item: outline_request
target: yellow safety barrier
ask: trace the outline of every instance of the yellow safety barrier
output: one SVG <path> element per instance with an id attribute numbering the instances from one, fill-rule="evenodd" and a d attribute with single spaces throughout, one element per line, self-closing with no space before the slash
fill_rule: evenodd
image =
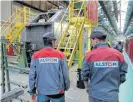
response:
<path id="1" fill-rule="evenodd" d="M 26 7 L 25 7 L 21 9 L 16 8 L 15 12 L 8 18 L 2 26 L 1 29 L 1 34 L 3 37 L 4 35 L 7 41 L 8 39 L 9 43 L 13 44 L 14 40 L 18 40 L 16 41 L 20 42 L 20 37 L 21 33 L 25 26 L 28 21 L 34 16 L 36 15 L 34 14 L 30 11 L 30 8 Z M 20 47 L 17 48 L 20 50 Z M 8 45 L 7 48 L 9 47 Z"/>

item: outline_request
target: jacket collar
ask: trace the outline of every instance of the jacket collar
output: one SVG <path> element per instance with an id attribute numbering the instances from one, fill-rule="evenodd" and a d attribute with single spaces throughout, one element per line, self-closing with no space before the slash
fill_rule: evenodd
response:
<path id="1" fill-rule="evenodd" d="M 48 49 L 46 48 L 50 49 L 53 49 L 52 46 L 45 46 L 44 49 Z"/>
<path id="2" fill-rule="evenodd" d="M 94 47 L 94 49 L 101 47 L 108 47 L 108 44 L 105 42 L 101 42 L 97 43 Z"/>

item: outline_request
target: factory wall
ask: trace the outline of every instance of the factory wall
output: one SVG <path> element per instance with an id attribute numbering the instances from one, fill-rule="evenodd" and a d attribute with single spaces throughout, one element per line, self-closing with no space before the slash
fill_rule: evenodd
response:
<path id="1" fill-rule="evenodd" d="M 130 58 L 133 64 L 133 37 L 132 39 L 128 39 L 126 42 L 126 46 L 124 47 L 126 47 L 126 51 Z"/>
<path id="2" fill-rule="evenodd" d="M 12 12 L 11 10 L 12 8 L 12 2 L 10 1 L 1 1 L 1 21 L 3 24 L 3 21 L 7 20 L 8 17 L 11 16 Z"/>
<path id="3" fill-rule="evenodd" d="M 12 11 L 15 11 L 16 8 L 21 8 L 25 7 L 25 5 L 15 2 L 12 3 L 13 7 L 12 5 Z M 38 14 L 42 12 L 39 11 L 31 8 L 31 12 Z"/>
<path id="4" fill-rule="evenodd" d="M 3 24 L 5 20 L 7 20 L 13 13 L 14 11 L 15 13 L 15 9 L 18 8 L 23 8 L 24 6 L 25 5 L 12 1 L 1 1 L 1 23 Z M 32 12 L 38 14 L 42 12 L 39 11 L 31 8 L 31 10 Z M 9 21 L 9 23 L 10 23 L 10 22 Z"/>

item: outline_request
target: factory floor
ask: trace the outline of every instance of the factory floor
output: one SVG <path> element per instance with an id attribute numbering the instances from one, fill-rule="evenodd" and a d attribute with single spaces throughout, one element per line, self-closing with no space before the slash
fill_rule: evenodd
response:
<path id="1" fill-rule="evenodd" d="M 127 54 L 124 52 L 123 54 L 125 59 L 128 64 L 128 72 L 126 78 L 126 82 L 121 85 L 120 87 L 119 102 L 133 102 L 133 62 L 132 64 Z"/>
<path id="2" fill-rule="evenodd" d="M 76 73 L 77 69 L 77 66 L 76 65 L 74 66 L 70 69 L 70 74 L 69 72 L 70 76 L 71 86 L 69 90 L 67 92 L 66 90 L 65 96 L 66 102 L 88 102 L 88 97 L 87 93 L 85 89 L 80 89 L 76 87 L 77 75 L 77 71 Z M 12 72 L 10 70 L 10 78 L 13 82 L 13 80 L 21 83 L 26 84 L 28 83 L 28 74 L 21 74 L 17 72 Z M 27 92 L 28 89 L 25 89 L 25 94 L 20 97 L 21 98 L 27 101 L 28 99 L 29 101 L 30 102 L 31 102 L 30 97 L 30 96 Z M 11 85 L 11 87 L 12 89 L 17 88 L 19 87 L 15 85 Z M 18 100 L 14 100 L 13 102 L 18 102 Z"/>
<path id="3" fill-rule="evenodd" d="M 76 65 L 74 66 L 69 70 L 71 85 L 70 89 L 67 92 L 66 90 L 65 96 L 66 102 L 88 102 L 88 95 L 85 89 L 79 89 L 76 87 L 77 77 L 77 67 Z M 125 83 L 120 86 L 120 91 L 119 98 L 120 96 L 119 102 L 133 102 L 133 86 L 132 88 L 133 82 L 133 66 L 129 58 L 126 53 L 123 53 L 125 59 L 128 64 L 129 68 L 128 66 L 127 81 Z M 28 74 L 22 74 L 18 72 L 13 72 L 11 71 L 9 72 L 10 78 L 13 82 L 14 81 L 22 83 L 26 85 L 27 85 L 28 81 Z M 28 88 L 27 89 L 26 87 L 25 92 L 22 96 L 19 97 L 25 100 L 25 102 L 31 102 L 30 96 L 27 92 Z M 11 89 L 18 88 L 18 86 L 14 85 L 11 84 Z M 15 100 L 11 101 L 14 102 L 21 102 L 19 101 L 15 99 Z"/>

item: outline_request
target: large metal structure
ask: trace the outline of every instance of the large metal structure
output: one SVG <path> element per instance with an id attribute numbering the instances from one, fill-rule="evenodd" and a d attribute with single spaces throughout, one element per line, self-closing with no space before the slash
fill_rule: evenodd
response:
<path id="1" fill-rule="evenodd" d="M 38 50 L 43 48 L 44 47 L 43 40 L 42 38 L 45 33 L 47 32 L 51 32 L 56 35 L 57 38 L 59 36 L 56 31 L 56 30 L 58 23 L 62 18 L 63 14 L 65 13 L 65 9 L 61 9 L 54 11 L 50 11 L 46 13 L 43 13 L 38 15 L 30 22 L 26 25 L 21 37 L 22 46 L 21 47 L 21 55 L 23 56 L 19 57 L 22 59 L 23 57 L 23 65 L 21 61 L 21 65 L 19 64 L 20 67 L 30 67 L 31 57 L 34 52 Z M 62 30 L 60 29 L 62 28 L 58 29 L 58 32 Z M 25 60 L 27 61 L 24 61 Z"/>

